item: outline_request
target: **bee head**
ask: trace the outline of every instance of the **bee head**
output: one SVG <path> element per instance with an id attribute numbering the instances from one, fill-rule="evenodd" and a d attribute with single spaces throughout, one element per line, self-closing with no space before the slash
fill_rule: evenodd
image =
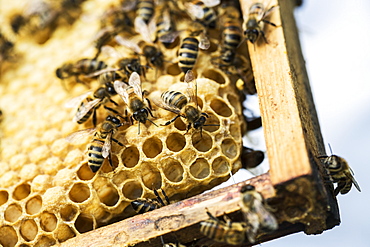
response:
<path id="1" fill-rule="evenodd" d="M 242 193 L 250 191 L 254 191 L 255 189 L 256 188 L 252 185 L 248 184 L 248 185 L 243 186 L 240 191 Z"/>
<path id="2" fill-rule="evenodd" d="M 244 33 L 248 40 L 253 44 L 255 43 L 259 35 L 259 31 L 256 29 L 246 29 Z"/>
<path id="3" fill-rule="evenodd" d="M 205 116 L 201 116 L 198 120 L 199 121 L 195 121 L 194 124 L 193 123 L 195 129 L 198 129 L 202 127 L 202 125 L 203 127 L 206 120 L 206 117 Z"/>
<path id="4" fill-rule="evenodd" d="M 140 122 L 141 123 L 145 124 L 148 119 L 148 110 L 144 108 L 140 109 L 140 110 L 133 113 L 133 117 L 135 120 Z"/>
<path id="5" fill-rule="evenodd" d="M 112 82 L 106 82 L 105 85 L 105 89 L 107 93 L 108 91 L 108 94 L 113 96 L 114 95 L 118 94 L 117 93 L 115 90 L 113 85 Z"/>

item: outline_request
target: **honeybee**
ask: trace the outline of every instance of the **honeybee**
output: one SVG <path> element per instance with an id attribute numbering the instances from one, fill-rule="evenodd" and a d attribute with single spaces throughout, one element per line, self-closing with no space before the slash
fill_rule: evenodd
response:
<path id="1" fill-rule="evenodd" d="M 139 74 L 134 71 L 130 76 L 129 80 L 128 85 L 121 81 L 117 80 L 114 83 L 114 89 L 120 96 L 126 104 L 128 108 L 131 113 L 131 120 L 133 119 L 139 122 L 138 127 L 138 134 L 140 134 L 140 123 L 144 124 L 148 121 L 157 126 L 154 122 L 149 119 L 149 115 L 154 118 L 154 117 L 151 111 L 151 106 L 150 101 L 146 98 L 148 106 L 144 103 L 144 99 L 143 94 L 141 87 L 141 82 Z"/>
<path id="2" fill-rule="evenodd" d="M 95 90 L 90 98 L 91 93 L 90 91 L 67 102 L 66 107 L 70 108 L 75 106 L 76 102 L 81 102 L 73 119 L 73 121 L 79 124 L 85 123 L 89 118 L 92 114 L 92 122 L 95 128 L 97 122 L 96 115 L 96 110 L 102 105 L 109 101 L 115 105 L 118 106 L 116 102 L 111 99 L 111 97 L 117 94 L 114 88 L 112 83 L 106 83 L 105 86 L 102 86 Z M 104 108 L 119 115 L 117 111 L 105 105 L 104 104 Z"/>
<path id="3" fill-rule="evenodd" d="M 163 197 L 161 197 L 157 190 L 154 190 L 154 194 L 156 195 L 156 199 L 148 199 L 142 198 L 144 199 L 137 199 L 131 202 L 131 204 L 134 210 L 139 214 L 145 213 L 146 212 L 151 211 L 156 209 L 170 204 L 169 198 L 167 196 L 164 191 L 163 189 L 162 191 Z"/>
<path id="4" fill-rule="evenodd" d="M 162 52 L 156 47 L 142 40 L 137 42 L 134 41 L 134 39 L 129 39 L 122 37 L 124 36 L 117 35 L 115 38 L 118 44 L 122 45 L 131 49 L 137 54 L 141 54 L 145 57 L 147 62 L 147 66 L 151 65 L 162 70 L 163 70 L 164 62 L 164 57 Z"/>
<path id="5" fill-rule="evenodd" d="M 101 28 L 96 35 L 94 43 L 97 50 L 97 55 L 96 53 L 95 58 L 99 56 L 102 47 L 110 43 L 118 33 L 123 31 L 127 32 L 131 35 L 133 34 L 132 29 L 133 31 L 133 24 L 126 11 L 121 7 L 112 6 L 107 9 L 101 18 Z"/>
<path id="6" fill-rule="evenodd" d="M 220 4 L 220 0 L 205 0 L 201 1 L 199 0 L 193 0 L 193 1 L 185 3 L 185 9 L 193 20 L 196 20 L 203 24 L 206 27 L 215 28 L 216 26 L 217 16 L 215 12 L 215 11 L 211 8 Z"/>
<path id="7" fill-rule="evenodd" d="M 107 65 L 105 62 L 97 60 L 98 59 L 91 59 L 83 58 L 85 59 L 81 59 L 74 63 L 66 63 L 64 64 L 60 67 L 56 69 L 56 76 L 60 79 L 65 79 L 74 76 L 77 82 L 85 84 L 87 84 L 81 80 L 80 80 L 79 76 L 82 75 L 88 75 L 95 72 L 103 69 L 107 67 Z"/>
<path id="8" fill-rule="evenodd" d="M 209 212 L 207 211 L 209 218 L 208 220 L 200 222 L 200 232 L 204 235 L 218 242 L 221 242 L 233 245 L 238 245 L 244 243 L 246 238 L 246 222 L 232 222 L 225 214 L 224 218 L 225 222 L 218 219 Z"/>
<path id="9" fill-rule="evenodd" d="M 14 43 L 8 40 L 0 30 L 0 62 L 3 62 L 8 60 L 12 60 L 14 51 Z"/>
<path id="10" fill-rule="evenodd" d="M 263 197 L 260 193 L 256 191 L 254 185 L 246 185 L 241 188 L 241 199 L 239 205 L 246 221 L 246 229 L 247 237 L 250 243 L 254 243 L 258 231 L 269 232 L 276 230 L 278 228 L 278 224 L 276 218 L 267 209 L 268 206 L 265 202 Z"/>
<path id="11" fill-rule="evenodd" d="M 125 78 L 126 80 L 131 74 L 131 73 L 135 72 L 145 77 L 146 68 L 149 66 L 145 66 L 141 65 L 140 58 L 136 57 L 132 57 L 128 58 L 127 57 L 123 57 L 122 54 L 113 47 L 108 45 L 106 45 L 102 47 L 101 51 L 104 56 L 110 58 L 115 58 L 117 59 L 116 66 L 119 68 L 113 69 L 109 69 L 109 71 L 114 71 L 118 72 L 123 71 L 125 74 L 125 76 L 120 73 L 115 74 Z M 95 74 L 99 74 L 101 73 L 97 73 Z M 117 80 L 119 79 L 118 77 Z"/>
<path id="12" fill-rule="evenodd" d="M 12 29 L 15 34 L 19 34 L 23 30 L 25 30 L 27 34 L 33 34 L 37 32 L 49 29 L 51 29 L 47 31 L 51 31 L 55 28 L 57 19 L 61 12 L 57 11 L 50 3 L 42 0 L 35 1 L 31 1 L 27 3 L 24 10 L 20 13 L 16 13 L 10 17 L 10 24 Z"/>
<path id="13" fill-rule="evenodd" d="M 361 191 L 360 187 L 354 177 L 354 174 L 352 170 L 345 159 L 336 155 L 331 154 L 333 155 L 329 156 L 320 156 L 318 157 L 329 171 L 331 178 L 335 184 L 336 183 L 337 183 L 337 187 L 335 188 L 334 193 L 336 195 L 340 194 L 338 193 L 344 194 L 348 193 L 351 189 L 352 185 L 353 184 L 360 193 Z"/>
<path id="14" fill-rule="evenodd" d="M 188 87 L 187 92 L 188 92 L 189 100 L 185 95 L 180 92 L 172 91 L 166 91 L 161 94 L 160 99 L 155 98 L 154 103 L 158 106 L 164 109 L 172 112 L 178 114 L 174 118 L 162 125 L 165 126 L 170 124 L 180 117 L 186 118 L 188 122 L 187 133 L 192 126 L 196 129 L 200 129 L 202 131 L 203 126 L 215 126 L 213 125 L 205 125 L 206 120 L 209 116 L 208 114 L 199 110 L 197 98 L 197 88 L 193 73 L 190 69 L 186 74 L 184 81 L 188 83 Z"/>
<path id="15" fill-rule="evenodd" d="M 178 54 L 178 60 L 179 60 L 178 64 L 180 68 L 183 73 L 187 73 L 187 71 L 192 70 L 196 63 L 198 55 L 199 50 L 197 49 L 200 48 L 205 50 L 210 47 L 210 43 L 204 32 L 199 32 L 193 32 L 182 40 L 180 48 Z M 198 38 L 198 34 L 199 36 L 199 41 Z"/>
<path id="16" fill-rule="evenodd" d="M 162 246 L 164 247 L 186 247 L 186 246 L 179 243 L 167 243 Z"/>
<path id="17" fill-rule="evenodd" d="M 246 37 L 246 39 L 250 41 L 253 44 L 257 41 L 260 36 L 262 36 L 265 42 L 268 43 L 268 41 L 265 36 L 263 29 L 264 28 L 263 23 L 266 23 L 272 26 L 276 27 L 276 24 L 273 23 L 267 20 L 268 15 L 269 16 L 276 6 L 273 6 L 266 11 L 262 3 L 254 3 L 251 7 L 250 6 L 248 18 L 245 23 L 245 29 L 244 33 Z"/>
<path id="18" fill-rule="evenodd" d="M 108 157 L 109 163 L 113 168 L 113 166 L 110 154 L 111 146 L 111 141 L 117 142 L 116 143 L 121 146 L 125 146 L 120 142 L 111 136 L 117 131 L 119 127 L 123 126 L 127 122 L 121 122 L 120 118 L 124 119 L 122 116 L 118 115 L 115 116 L 109 115 L 105 120 L 100 126 L 99 128 L 86 129 L 79 131 L 73 133 L 66 138 L 68 142 L 75 142 L 75 141 L 93 133 L 94 133 L 94 137 L 90 143 L 88 149 L 87 153 L 88 157 L 88 165 L 92 172 L 96 173 L 102 165 L 104 161 L 104 159 Z"/>
<path id="19" fill-rule="evenodd" d="M 154 13 L 154 1 L 152 0 L 138 0 L 137 5 L 137 11 L 136 9 L 137 18 L 139 18 L 143 20 L 147 25 L 152 17 L 153 17 Z"/>
<path id="20" fill-rule="evenodd" d="M 170 12 L 168 8 L 164 7 L 158 11 L 159 13 L 156 17 L 156 39 L 160 41 L 164 46 L 168 48 L 169 47 L 171 43 L 173 43 L 177 36 L 176 34 L 173 38 L 168 38 L 170 34 L 171 35 L 174 34 L 175 30 L 175 26 L 171 18 Z"/>

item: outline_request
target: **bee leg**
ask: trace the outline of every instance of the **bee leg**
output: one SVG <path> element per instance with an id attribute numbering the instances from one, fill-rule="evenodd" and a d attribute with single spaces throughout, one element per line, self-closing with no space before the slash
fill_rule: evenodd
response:
<path id="1" fill-rule="evenodd" d="M 105 109 L 110 111 L 118 115 L 120 115 L 120 113 L 114 109 L 106 106 L 104 106 Z"/>
<path id="2" fill-rule="evenodd" d="M 92 122 L 94 127 L 96 127 L 97 121 L 96 112 L 96 108 L 94 108 L 92 118 Z"/>
<path id="3" fill-rule="evenodd" d="M 206 212 L 210 219 L 217 221 L 215 222 L 220 222 L 220 220 L 214 216 L 209 212 L 207 208 L 206 207 Z"/>
<path id="4" fill-rule="evenodd" d="M 109 99 L 110 102 L 117 106 L 119 106 L 119 104 L 114 101 L 115 100 Z"/>
<path id="5" fill-rule="evenodd" d="M 187 134 L 191 127 L 191 123 L 190 122 L 187 126 L 187 129 L 185 134 Z M 201 132 L 201 136 L 202 138 L 202 134 Z"/>
<path id="6" fill-rule="evenodd" d="M 271 22 L 267 20 L 262 20 L 263 22 L 273 26 L 276 27 L 278 26 L 276 24 Z"/>
<path id="7" fill-rule="evenodd" d="M 266 43 L 266 44 L 270 44 L 269 43 L 267 39 L 263 30 L 260 31 L 261 35 Z"/>
<path id="8" fill-rule="evenodd" d="M 182 115 L 178 115 L 172 119 L 168 121 L 164 124 L 160 125 L 162 126 L 166 126 L 170 124 L 176 120 L 177 118 L 181 116 Z"/>
<path id="9" fill-rule="evenodd" d="M 145 98 L 148 104 L 149 109 L 152 110 L 154 110 L 152 108 L 151 101 L 147 98 Z M 143 94 L 144 94 L 144 93 L 143 92 Z M 153 116 L 153 115 L 152 114 L 152 116 Z"/>
<path id="10" fill-rule="evenodd" d="M 111 138 L 112 142 L 113 141 L 119 145 L 125 147 L 125 145 L 121 143 L 121 142 L 114 138 Z"/>

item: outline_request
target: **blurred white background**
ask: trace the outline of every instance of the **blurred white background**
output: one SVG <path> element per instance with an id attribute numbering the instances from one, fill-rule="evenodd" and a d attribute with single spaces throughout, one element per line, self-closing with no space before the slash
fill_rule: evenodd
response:
<path id="1" fill-rule="evenodd" d="M 347 194 L 338 196 L 342 224 L 317 236 L 299 233 L 265 243 L 261 246 L 287 247 L 294 246 L 338 247 L 347 246 L 366 247 L 370 246 L 369 236 L 370 230 L 370 159 L 366 156 L 370 150 L 370 20 L 370 0 L 354 0 L 350 1 L 340 0 L 304 0 L 303 6 L 296 9 L 296 19 L 311 86 L 325 144 L 330 143 L 334 153 L 344 157 L 355 172 L 355 177 L 362 190 L 361 194 L 354 188 Z M 331 152 L 327 149 L 327 154 Z"/>

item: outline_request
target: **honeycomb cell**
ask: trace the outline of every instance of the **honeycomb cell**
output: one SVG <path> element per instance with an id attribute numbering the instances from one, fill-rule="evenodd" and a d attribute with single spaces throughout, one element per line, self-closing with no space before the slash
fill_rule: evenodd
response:
<path id="1" fill-rule="evenodd" d="M 185 131 L 187 128 L 187 126 L 181 118 L 177 118 L 174 123 L 174 127 L 179 130 L 181 131 Z"/>
<path id="2" fill-rule="evenodd" d="M 113 206 L 117 203 L 119 199 L 119 195 L 117 190 L 108 180 L 101 178 L 100 179 L 98 178 L 94 183 L 94 185 L 93 186 L 96 191 L 100 201 L 104 204 L 108 206 Z"/>
<path id="3" fill-rule="evenodd" d="M 38 175 L 33 179 L 31 183 L 31 187 L 33 192 L 39 192 L 47 190 L 45 189 L 52 187 L 50 186 L 51 184 L 52 178 L 48 175 Z"/>
<path id="4" fill-rule="evenodd" d="M 230 165 L 226 158 L 225 158 L 221 156 L 219 157 L 217 157 L 212 163 L 212 169 L 215 174 L 220 175 L 229 173 Z"/>
<path id="5" fill-rule="evenodd" d="M 226 82 L 224 77 L 221 73 L 216 70 L 212 69 L 208 69 L 204 71 L 203 71 L 202 75 L 206 78 L 210 79 L 220 84 L 225 84 L 225 82 Z"/>
<path id="6" fill-rule="evenodd" d="M 162 144 L 161 140 L 156 137 L 153 137 L 146 139 L 144 143 L 143 144 L 142 149 L 145 155 L 149 158 L 153 158 L 155 157 L 162 152 L 163 145 Z"/>
<path id="7" fill-rule="evenodd" d="M 234 139 L 239 140 L 242 134 L 241 132 L 241 128 L 240 125 L 235 124 L 231 124 L 233 125 L 230 125 L 229 130 L 231 135 Z"/>
<path id="8" fill-rule="evenodd" d="M 58 221 L 57 217 L 53 214 L 48 212 L 43 212 L 40 216 L 40 225 L 43 230 L 47 232 L 51 232 L 55 230 L 57 225 Z"/>
<path id="9" fill-rule="evenodd" d="M 235 111 L 237 112 L 241 112 L 241 103 L 239 99 L 235 96 L 230 94 L 227 94 L 227 98 L 231 106 L 234 107 Z"/>
<path id="10" fill-rule="evenodd" d="M 204 127 L 203 125 L 203 130 L 205 130 L 212 133 L 213 132 L 217 131 L 220 127 L 220 121 L 218 117 L 213 114 L 207 113 L 209 116 L 206 121 Z"/>
<path id="11" fill-rule="evenodd" d="M 175 76 L 180 74 L 181 72 L 181 71 L 177 63 L 173 63 L 167 67 L 167 74 Z"/>
<path id="12" fill-rule="evenodd" d="M 4 213 L 4 217 L 6 221 L 11 222 L 16 222 L 22 214 L 22 209 L 20 205 L 16 204 L 10 204 L 6 209 Z"/>
<path id="13" fill-rule="evenodd" d="M 233 139 L 227 138 L 222 141 L 221 146 L 222 153 L 227 156 L 227 157 L 231 159 L 236 157 L 238 153 L 238 146 Z"/>
<path id="14" fill-rule="evenodd" d="M 0 228 L 0 244 L 4 247 L 12 247 L 16 245 L 18 241 L 18 237 L 16 232 L 14 228 L 11 226 L 3 226 L 1 227 Z"/>
<path id="15" fill-rule="evenodd" d="M 143 163 L 141 167 L 141 174 L 140 176 L 145 186 L 150 189 L 159 189 L 161 186 L 161 175 L 158 169 L 154 167 L 148 163 Z"/>
<path id="16" fill-rule="evenodd" d="M 24 181 L 31 180 L 37 176 L 40 172 L 37 165 L 35 164 L 28 164 L 23 166 L 19 173 L 19 176 L 23 178 L 21 179 L 24 179 Z"/>
<path id="17" fill-rule="evenodd" d="M 3 190 L 1 191 L 0 192 L 0 206 L 4 204 L 8 201 L 9 195 L 9 193 L 7 191 Z"/>
<path id="18" fill-rule="evenodd" d="M 230 117 L 232 115 L 232 111 L 228 105 L 222 100 L 218 98 L 216 98 L 211 101 L 210 106 L 215 112 L 217 114 L 220 116 L 226 117 Z"/>
<path id="19" fill-rule="evenodd" d="M 182 150 L 185 146 L 186 144 L 186 140 L 184 136 L 184 135 L 175 132 L 168 135 L 166 141 L 166 145 L 168 149 L 174 152 L 178 152 Z"/>
<path id="20" fill-rule="evenodd" d="M 78 169 L 77 174 L 78 178 L 82 180 L 90 180 L 94 177 L 95 173 L 93 173 L 87 163 L 85 163 Z"/>
<path id="21" fill-rule="evenodd" d="M 69 226 L 64 224 L 60 224 L 57 229 L 55 233 L 55 235 L 59 242 L 63 242 L 71 238 L 76 236 L 75 232 Z"/>
<path id="22" fill-rule="evenodd" d="M 183 180 L 183 176 L 184 170 L 180 162 L 176 160 L 171 158 L 168 158 L 162 161 L 163 171 L 166 178 L 172 182 L 179 182 Z"/>
<path id="23" fill-rule="evenodd" d="M 197 150 L 201 152 L 205 152 L 209 151 L 212 147 L 213 143 L 212 137 L 207 133 L 203 131 L 202 132 L 198 131 L 197 131 L 193 133 L 192 138 L 192 144 Z"/>
<path id="24" fill-rule="evenodd" d="M 66 204 L 62 206 L 59 212 L 60 216 L 63 221 L 70 221 L 74 219 L 78 212 L 79 211 L 78 207 L 72 204 Z"/>
<path id="25" fill-rule="evenodd" d="M 79 233 L 84 233 L 90 231 L 94 229 L 94 222 L 93 218 L 82 214 L 80 214 L 77 218 L 74 224 L 75 226 L 75 227 Z"/>
<path id="26" fill-rule="evenodd" d="M 15 189 L 13 193 L 13 198 L 16 200 L 21 200 L 25 198 L 30 194 L 31 190 L 31 188 L 29 184 L 25 183 L 18 185 Z"/>
<path id="27" fill-rule="evenodd" d="M 31 215 L 35 214 L 39 212 L 42 206 L 42 200 L 41 196 L 38 195 L 33 197 L 28 200 L 25 206 L 26 212 Z"/>
<path id="28" fill-rule="evenodd" d="M 141 185 L 138 181 L 129 181 L 125 183 L 122 188 L 122 192 L 125 197 L 133 200 L 141 197 L 143 192 L 143 189 Z"/>
<path id="29" fill-rule="evenodd" d="M 80 203 L 86 200 L 90 197 L 90 190 L 88 186 L 86 184 L 82 183 L 75 183 L 70 190 L 69 195 L 69 197 L 73 202 Z"/>
<path id="30" fill-rule="evenodd" d="M 32 219 L 23 220 L 20 226 L 20 233 L 24 240 L 29 241 L 30 241 L 34 240 L 38 232 L 38 228 L 36 222 Z"/>
<path id="31" fill-rule="evenodd" d="M 56 244 L 56 240 L 54 238 L 47 236 L 43 236 L 35 243 L 34 247 L 41 247 L 52 246 Z"/>
<path id="32" fill-rule="evenodd" d="M 121 156 L 122 162 L 125 167 L 130 168 L 134 167 L 138 164 L 140 156 L 139 151 L 135 146 L 130 146 L 123 151 Z"/>
<path id="33" fill-rule="evenodd" d="M 190 174 L 194 177 L 198 179 L 203 179 L 210 175 L 210 166 L 205 158 L 198 158 L 190 167 Z"/>

